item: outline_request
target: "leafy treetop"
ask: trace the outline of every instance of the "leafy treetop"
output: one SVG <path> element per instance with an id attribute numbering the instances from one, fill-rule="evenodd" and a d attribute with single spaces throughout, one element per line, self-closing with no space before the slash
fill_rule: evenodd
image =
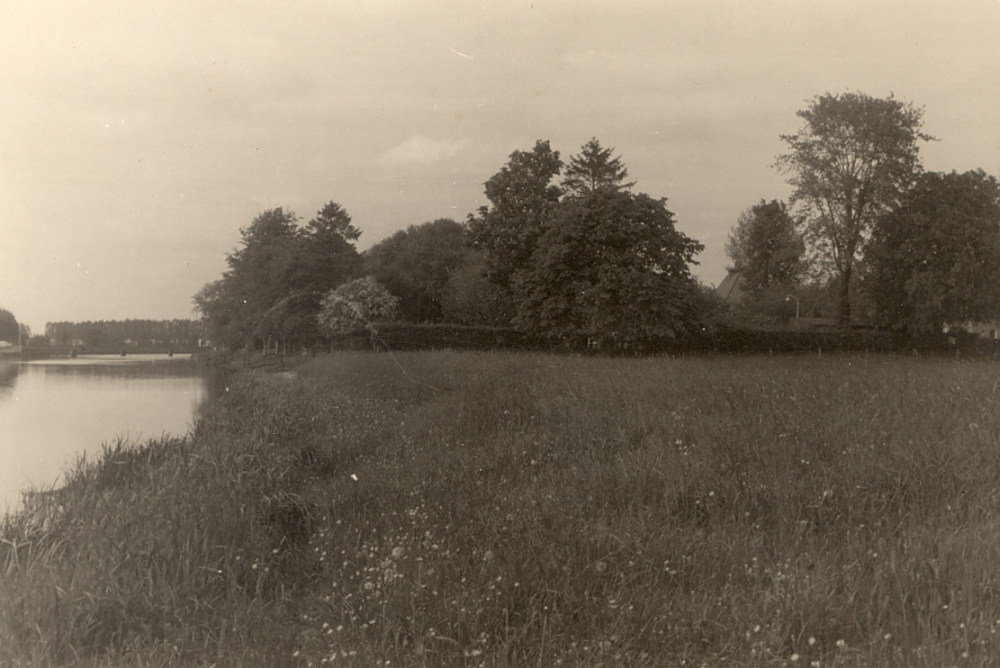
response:
<path id="1" fill-rule="evenodd" d="M 491 281 L 507 287 L 513 274 L 528 265 L 538 239 L 544 232 L 562 195 L 562 190 L 551 182 L 564 168 L 558 152 L 551 149 L 549 142 L 538 140 L 531 152 L 514 151 L 507 164 L 485 183 L 485 193 L 492 205 L 488 207 L 480 207 L 476 215 L 469 216 L 469 233 L 473 245 L 487 254 L 487 274 Z"/>
<path id="2" fill-rule="evenodd" d="M 803 256 L 805 251 L 804 241 L 798 231 L 796 221 L 789 213 L 785 203 L 774 200 L 767 202 L 762 199 L 759 203 L 743 212 L 728 238 L 725 248 L 727 254 L 734 264 L 732 268 L 740 273 L 742 284 L 751 296 L 758 297 L 771 287 L 777 285 L 793 286 L 804 270 Z"/>
<path id="3" fill-rule="evenodd" d="M 361 234 L 351 223 L 351 218 L 339 204 L 330 201 L 303 229 L 296 214 L 282 208 L 270 209 L 259 215 L 242 233 L 241 246 L 227 256 L 228 269 L 219 280 L 204 286 L 193 299 L 209 325 L 213 338 L 233 347 L 253 345 L 270 339 L 308 341 L 319 335 L 316 320 L 320 299 L 329 291 L 354 276 L 361 261 L 353 243 Z"/>
<path id="4" fill-rule="evenodd" d="M 400 315 L 405 320 L 416 322 L 440 321 L 444 314 L 443 299 L 450 279 L 471 251 L 467 244 L 465 227 L 451 219 L 438 219 L 431 222 L 401 230 L 370 248 L 364 255 L 366 270 L 400 300 Z"/>
<path id="5" fill-rule="evenodd" d="M 788 182 L 795 187 L 791 201 L 801 207 L 806 219 L 808 236 L 831 262 L 840 276 L 838 319 L 845 323 L 850 317 L 849 293 L 854 265 L 862 254 L 864 244 L 877 216 L 897 203 L 921 171 L 917 141 L 933 139 L 920 131 L 923 111 L 891 97 L 880 99 L 858 92 L 838 95 L 824 94 L 816 97 L 805 110 L 796 113 L 804 122 L 798 134 L 780 136 L 790 150 L 778 158 L 777 167 L 789 176 Z"/>
<path id="6" fill-rule="evenodd" d="M 520 272 L 515 283 L 517 311 L 515 325 L 547 335 L 615 337 L 624 340 L 671 334 L 691 326 L 697 318 L 698 300 L 696 285 L 688 270 L 703 245 L 676 231 L 673 215 L 662 200 L 612 189 L 598 189 L 584 196 L 570 198 L 560 206 L 556 220 L 539 242 L 530 269 Z"/>
<path id="7" fill-rule="evenodd" d="M 877 319 L 882 325 L 914 331 L 940 331 L 944 325 L 976 321 L 988 321 L 1000 318 L 1000 183 L 981 169 L 960 174 L 924 173 L 898 206 L 878 219 L 866 258 L 868 266 L 865 285 L 875 304 Z"/>

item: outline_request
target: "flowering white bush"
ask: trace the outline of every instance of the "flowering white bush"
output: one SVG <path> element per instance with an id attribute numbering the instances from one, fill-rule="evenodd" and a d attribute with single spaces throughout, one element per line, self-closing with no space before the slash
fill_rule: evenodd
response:
<path id="1" fill-rule="evenodd" d="M 348 282 L 329 292 L 322 299 L 318 316 L 320 327 L 331 334 L 346 334 L 372 328 L 372 322 L 392 320 L 396 317 L 399 299 L 390 293 L 371 276 Z"/>

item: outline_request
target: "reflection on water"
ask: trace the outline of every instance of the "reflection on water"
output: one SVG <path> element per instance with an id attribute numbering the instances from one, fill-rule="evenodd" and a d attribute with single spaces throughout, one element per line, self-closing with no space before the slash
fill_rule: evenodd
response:
<path id="1" fill-rule="evenodd" d="M 136 441 L 167 435 L 186 435 L 192 426 L 197 411 L 209 393 L 209 371 L 184 356 L 175 357 L 134 355 L 129 357 L 92 356 L 73 359 L 37 361 L 0 366 L 0 513 L 15 506 L 21 490 L 31 487 L 47 488 L 58 484 L 61 473 L 86 452 L 90 458 L 100 453 L 102 444 L 115 442 L 120 438 Z"/>
<path id="2" fill-rule="evenodd" d="M 18 364 L 0 361 L 0 401 L 2 401 L 2 396 L 12 390 L 16 382 L 18 371 Z"/>

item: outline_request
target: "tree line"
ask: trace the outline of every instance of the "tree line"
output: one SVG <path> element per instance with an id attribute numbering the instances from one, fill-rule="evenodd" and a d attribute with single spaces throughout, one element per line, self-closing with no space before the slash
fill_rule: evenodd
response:
<path id="1" fill-rule="evenodd" d="M 789 203 L 763 200 L 744 211 L 730 234 L 726 250 L 745 293 L 743 306 L 751 312 L 773 313 L 790 308 L 787 299 L 806 303 L 810 315 L 828 315 L 841 325 L 862 322 L 882 328 L 913 333 L 941 332 L 944 327 L 1000 319 L 1000 188 L 996 178 L 979 169 L 949 173 L 924 171 L 919 158 L 919 143 L 936 140 L 921 131 L 923 110 L 891 97 L 880 99 L 859 92 L 817 96 L 798 116 L 804 121 L 798 133 L 780 137 L 789 150 L 776 163 L 794 189 Z"/>
<path id="2" fill-rule="evenodd" d="M 43 341 L 54 345 L 100 347 L 149 346 L 186 348 L 195 347 L 205 340 L 207 334 L 203 321 L 190 319 L 157 320 L 128 319 L 124 320 L 73 322 L 52 322 L 46 323 Z"/>
<path id="3" fill-rule="evenodd" d="M 530 150 L 517 150 L 483 186 L 488 203 L 461 222 L 442 218 L 403 229 L 361 253 L 355 248 L 361 232 L 341 205 L 330 201 L 308 223 L 283 208 L 266 210 L 242 231 L 239 246 L 226 256 L 228 269 L 193 298 L 214 340 L 232 348 L 307 345 L 338 333 L 368 328 L 379 319 L 503 327 L 554 339 L 630 342 L 658 337 L 681 338 L 729 321 L 717 299 L 690 275 L 703 245 L 680 231 L 665 198 L 635 191 L 622 158 L 593 138 L 566 162 L 548 141 L 538 140 Z M 794 188 L 789 202 L 761 199 L 736 220 L 725 248 L 744 290 L 743 313 L 786 314 L 793 297 L 807 315 L 825 315 L 844 326 L 860 320 L 887 329 L 940 332 L 944 325 L 1000 317 L 1000 191 L 996 179 L 981 170 L 949 174 L 923 171 L 918 144 L 935 139 L 922 132 L 923 110 L 891 96 L 882 99 L 859 93 L 818 95 L 797 115 L 803 123 L 797 133 L 780 136 L 788 150 L 774 164 Z"/>
<path id="4" fill-rule="evenodd" d="M 623 161 L 594 138 L 566 164 L 547 141 L 538 141 L 530 151 L 514 151 L 505 165 L 484 184 L 489 202 L 461 223 L 444 218 L 403 229 L 360 254 L 355 247 L 361 233 L 342 206 L 330 201 L 307 223 L 283 208 L 267 210 L 241 231 L 240 245 L 227 256 L 227 271 L 193 297 L 215 340 L 233 348 L 306 345 L 331 335 L 370 327 L 374 321 L 398 318 L 405 321 L 511 327 L 552 338 L 609 338 L 626 341 L 653 336 L 678 336 L 699 326 L 709 300 L 689 270 L 702 245 L 680 232 L 665 199 L 633 192 Z"/>

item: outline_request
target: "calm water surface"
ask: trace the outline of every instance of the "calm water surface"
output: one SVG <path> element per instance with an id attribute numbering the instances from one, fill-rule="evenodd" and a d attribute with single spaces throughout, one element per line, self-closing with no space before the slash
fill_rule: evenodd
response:
<path id="1" fill-rule="evenodd" d="M 50 488 L 60 483 L 62 473 L 86 452 L 89 458 L 99 454 L 104 443 L 114 444 L 119 438 L 142 441 L 167 434 L 185 436 L 193 425 L 196 412 L 209 394 L 209 371 L 193 362 L 188 356 L 135 355 L 123 358 L 118 356 L 86 356 L 70 359 L 0 364 L 0 514 L 17 506 L 21 490 L 29 488 Z"/>

